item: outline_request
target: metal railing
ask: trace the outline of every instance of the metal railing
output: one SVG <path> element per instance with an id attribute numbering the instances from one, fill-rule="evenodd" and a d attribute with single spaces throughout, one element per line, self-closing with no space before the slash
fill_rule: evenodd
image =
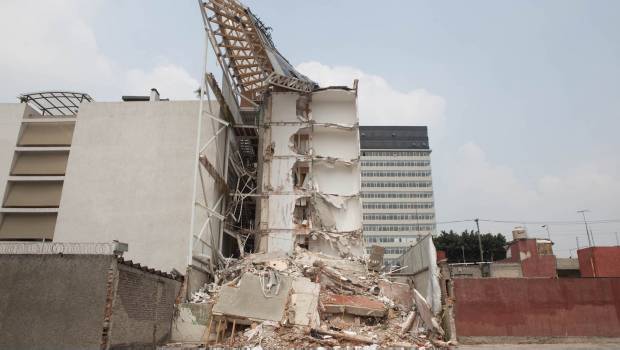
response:
<path id="1" fill-rule="evenodd" d="M 128 244 L 119 242 L 103 243 L 74 243 L 52 242 L 23 242 L 7 241 L 5 242 L 0 242 L 0 254 L 64 254 L 97 255 L 113 255 L 122 256 L 123 252 L 128 251 Z"/>

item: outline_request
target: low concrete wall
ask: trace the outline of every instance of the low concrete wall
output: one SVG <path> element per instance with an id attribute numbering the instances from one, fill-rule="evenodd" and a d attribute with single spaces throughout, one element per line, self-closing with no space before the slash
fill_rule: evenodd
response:
<path id="1" fill-rule="evenodd" d="M 0 349 L 100 349 L 101 345 L 106 295 L 107 272 L 117 264 L 115 256 L 105 255 L 0 255 Z"/>
<path id="2" fill-rule="evenodd" d="M 156 344 L 169 340 L 175 301 L 181 286 L 180 282 L 163 276 L 120 263 L 114 255 L 0 254 L 0 349 L 154 349 Z"/>
<path id="3" fill-rule="evenodd" d="M 465 279 L 453 279 L 454 287 L 456 328 L 459 339 L 463 337 L 620 337 L 620 278 L 591 279 L 573 278 L 560 279 L 538 278 L 505 278 Z"/>
<path id="4" fill-rule="evenodd" d="M 515 278 L 522 277 L 522 272 L 521 265 L 516 263 L 494 263 L 490 265 L 491 277 L 500 278 Z"/>
<path id="5" fill-rule="evenodd" d="M 521 265 L 517 263 L 491 263 L 486 265 L 490 274 L 489 277 L 502 278 L 515 278 L 522 277 Z M 451 277 L 454 278 L 482 278 L 482 266 L 478 264 L 453 264 L 449 265 Z"/>

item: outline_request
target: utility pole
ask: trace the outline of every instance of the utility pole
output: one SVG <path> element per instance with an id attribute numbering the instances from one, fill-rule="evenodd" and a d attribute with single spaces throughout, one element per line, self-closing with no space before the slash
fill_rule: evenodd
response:
<path id="1" fill-rule="evenodd" d="M 478 239 L 480 254 L 480 262 L 482 262 L 484 261 L 483 254 L 483 250 L 481 241 L 481 237 L 479 225 L 479 220 L 477 217 L 475 220 L 477 227 Z"/>
<path id="2" fill-rule="evenodd" d="M 618 236 L 618 232 L 615 232 L 616 244 L 616 246 L 620 246 L 620 244 Z"/>
<path id="3" fill-rule="evenodd" d="M 578 210 L 577 213 L 581 213 L 582 214 L 586 230 L 587 237 L 589 246 L 593 246 L 593 240 L 591 240 L 590 235 L 590 234 L 586 218 L 585 213 L 590 211 L 587 209 L 581 209 L 583 210 Z"/>
<path id="4" fill-rule="evenodd" d="M 463 263 L 466 263 L 464 248 L 464 245 L 462 245 L 461 248 L 462 249 Z"/>
<path id="5" fill-rule="evenodd" d="M 574 237 L 576 238 L 576 242 L 577 250 L 581 249 L 580 248 L 579 242 L 579 238 L 578 236 Z"/>

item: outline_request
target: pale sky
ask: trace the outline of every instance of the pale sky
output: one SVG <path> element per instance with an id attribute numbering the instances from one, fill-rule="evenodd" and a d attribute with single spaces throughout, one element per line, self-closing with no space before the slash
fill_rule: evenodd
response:
<path id="1" fill-rule="evenodd" d="M 592 225 L 596 244 L 615 244 L 615 232 L 620 232 L 620 101 L 620 1 L 407 1 L 249 1 L 244 2 L 273 29 L 273 38 L 281 52 L 304 73 L 322 84 L 351 84 L 354 78 L 360 78 L 359 114 L 362 124 L 429 125 L 438 222 L 478 218 L 526 223 L 531 236 L 547 236 L 540 224 L 549 223 L 557 255 L 566 256 L 575 245 L 575 236 L 585 245 L 585 231 L 576 210 L 587 208 L 590 220 L 613 220 Z M 191 99 L 200 79 L 203 45 L 202 23 L 196 1 L 47 0 L 35 1 L 2 0 L 0 10 L 0 102 L 16 102 L 16 96 L 24 92 L 55 89 L 85 91 L 99 101 L 118 100 L 122 94 L 146 94 L 151 87 L 157 87 L 165 98 Z M 481 222 L 481 230 L 509 234 L 515 223 Z M 439 224 L 438 229 L 474 229 L 474 222 Z"/>

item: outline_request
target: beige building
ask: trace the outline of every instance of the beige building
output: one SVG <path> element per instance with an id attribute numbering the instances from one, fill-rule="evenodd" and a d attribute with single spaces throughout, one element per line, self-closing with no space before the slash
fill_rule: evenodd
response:
<path id="1" fill-rule="evenodd" d="M 69 243 L 103 243 L 118 240 L 130 246 L 124 257 L 165 272 L 175 269 L 185 275 L 188 265 L 207 273 L 214 245 L 218 252 L 226 251 L 220 221 L 214 219 L 206 224 L 208 218 L 223 213 L 224 206 L 214 206 L 223 192 L 205 165 L 198 167 L 197 143 L 212 140 L 200 153 L 200 159 L 209 164 L 212 172 L 225 172 L 226 143 L 238 143 L 231 130 L 217 134 L 220 109 L 214 104 L 211 114 L 206 107 L 199 121 L 199 101 L 165 101 L 155 97 L 128 98 L 122 102 L 94 102 L 89 97 L 77 102 L 72 110 L 41 109 L 31 100 L 17 104 L 0 104 L 0 191 L 3 195 L 0 222 L 0 241 L 47 241 Z M 212 209 L 213 213 L 196 209 L 192 207 Z M 59 100 L 51 97 L 47 100 L 57 104 Z"/>

